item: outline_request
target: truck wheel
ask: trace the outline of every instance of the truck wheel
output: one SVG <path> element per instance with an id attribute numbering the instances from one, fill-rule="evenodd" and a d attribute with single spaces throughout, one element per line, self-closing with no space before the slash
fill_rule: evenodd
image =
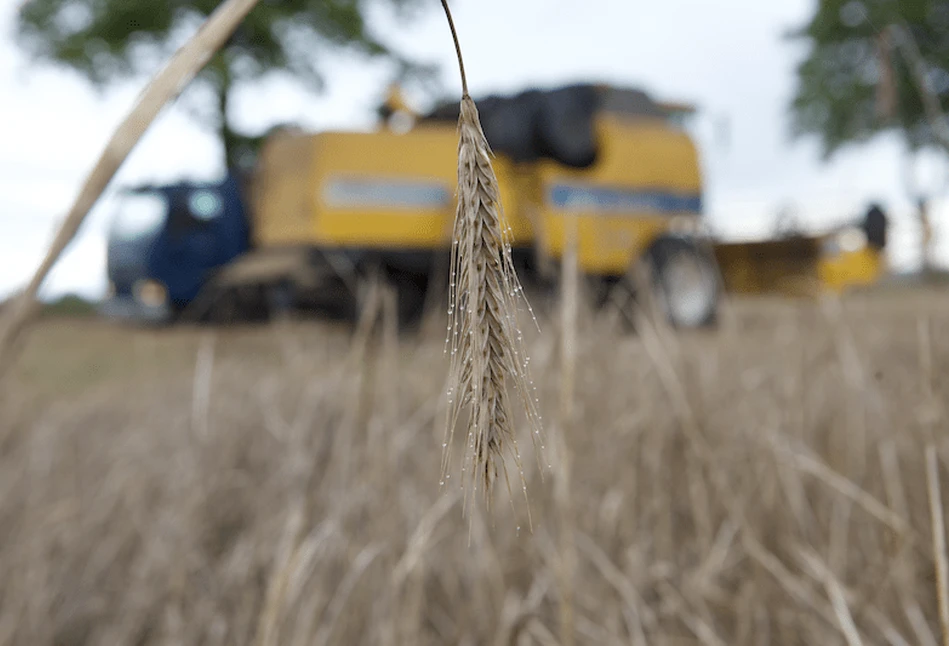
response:
<path id="1" fill-rule="evenodd" d="M 265 297 L 267 305 L 267 310 L 268 318 L 272 320 L 278 318 L 289 316 L 294 310 L 296 306 L 296 297 L 293 284 L 288 281 L 279 281 L 265 287 Z"/>
<path id="2" fill-rule="evenodd" d="M 714 325 L 717 319 L 720 289 L 717 271 L 713 259 L 695 243 L 687 239 L 674 237 L 663 237 L 656 241 L 648 251 L 646 257 L 651 273 L 653 295 L 659 308 L 673 327 L 685 329 L 710 327 Z"/>

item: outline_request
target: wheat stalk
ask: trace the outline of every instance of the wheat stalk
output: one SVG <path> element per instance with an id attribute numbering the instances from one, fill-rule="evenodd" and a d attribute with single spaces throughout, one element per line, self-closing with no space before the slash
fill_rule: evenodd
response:
<path id="1" fill-rule="evenodd" d="M 927 444 L 925 450 L 927 485 L 929 497 L 931 522 L 933 542 L 933 557 L 936 573 L 936 594 L 938 605 L 942 642 L 943 646 L 949 646 L 949 594 L 947 590 L 949 586 L 949 565 L 947 565 L 946 544 L 942 502 L 939 483 L 938 460 L 935 448 L 932 444 Z"/>
<path id="2" fill-rule="evenodd" d="M 443 483 L 447 480 L 453 438 L 463 409 L 468 408 L 464 474 L 462 485 L 466 487 L 465 510 L 470 496 L 481 489 L 490 510 L 492 488 L 502 472 L 510 494 L 510 481 L 504 461 L 506 452 L 513 454 L 526 500 L 527 488 L 515 434 L 509 387 L 513 385 L 524 406 L 538 458 L 543 450 L 542 427 L 522 335 L 517 320 L 518 297 L 527 302 L 516 275 L 511 255 L 510 229 L 502 225 L 499 186 L 491 161 L 492 152 L 482 129 L 476 105 L 469 95 L 460 45 L 447 1 L 441 0 L 456 48 L 463 89 L 459 113 L 458 189 L 450 267 L 448 337 L 445 345 L 450 348 L 449 407 L 443 458 Z"/>

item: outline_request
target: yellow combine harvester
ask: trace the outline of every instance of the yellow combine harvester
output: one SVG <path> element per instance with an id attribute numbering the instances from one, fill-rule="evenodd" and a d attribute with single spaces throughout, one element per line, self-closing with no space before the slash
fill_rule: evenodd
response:
<path id="1" fill-rule="evenodd" d="M 410 120 L 410 127 L 385 127 L 373 132 L 275 132 L 265 141 L 254 173 L 242 184 L 232 174 L 223 183 L 141 187 L 129 195 L 123 213 L 155 212 L 151 226 L 112 236 L 109 247 L 109 272 L 114 294 L 107 309 L 161 319 L 190 311 L 218 311 L 225 300 L 244 313 L 308 304 L 353 303 L 369 275 L 380 273 L 398 288 L 401 318 L 412 321 L 420 315 L 427 292 L 445 287 L 457 182 L 457 102 L 446 103 L 425 115 L 406 115 L 395 99 L 388 104 L 389 123 Z M 702 212 L 702 180 L 697 149 L 680 122 L 692 111 L 686 106 L 657 103 L 640 91 L 593 85 L 576 85 L 477 100 L 483 127 L 495 154 L 505 222 L 510 227 L 514 260 L 524 286 L 555 287 L 558 263 L 574 230 L 579 268 L 596 290 L 600 304 L 613 289 L 635 294 L 632 269 L 645 266 L 651 269 L 653 294 L 672 325 L 699 328 L 715 322 L 721 283 L 715 260 L 724 261 L 726 282 L 741 273 L 730 260 L 741 256 L 737 249 L 718 249 L 689 232 L 698 230 Z"/>
<path id="2" fill-rule="evenodd" d="M 536 284 L 552 281 L 567 242 L 567 231 L 575 225 L 579 269 L 604 285 L 619 284 L 635 264 L 648 256 L 657 271 L 657 286 L 670 318 L 676 325 L 699 326 L 714 321 L 718 296 L 711 256 L 676 230 L 695 225 L 701 213 L 701 180 L 697 152 L 689 136 L 674 122 L 683 109 L 654 103 L 643 93 L 606 87 L 574 86 L 547 92 L 532 92 L 510 98 L 490 98 L 479 102 L 485 132 L 494 149 L 505 222 L 510 229 L 514 255 L 523 281 Z M 457 176 L 457 112 L 447 105 L 418 120 L 406 133 L 388 129 L 372 132 L 277 133 L 264 146 L 254 183 L 251 216 L 254 252 L 221 276 L 251 275 L 244 267 L 263 266 L 277 257 L 304 259 L 313 249 L 334 258 L 337 266 L 382 266 L 396 284 L 417 286 L 416 301 L 403 289 L 403 304 L 414 311 L 433 271 L 447 271 L 436 259 L 447 256 L 454 214 Z M 293 271 L 301 276 L 312 270 L 298 265 Z"/>

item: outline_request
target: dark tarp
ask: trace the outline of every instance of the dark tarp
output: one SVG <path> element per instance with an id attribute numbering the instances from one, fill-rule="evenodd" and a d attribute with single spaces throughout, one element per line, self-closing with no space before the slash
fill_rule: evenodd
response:
<path id="1" fill-rule="evenodd" d="M 665 111 L 643 92 L 636 90 L 624 90 L 589 84 L 575 84 L 547 90 L 531 89 L 512 96 L 492 95 L 476 100 L 485 135 L 493 150 L 517 162 L 530 162 L 542 159 L 550 159 L 570 167 L 587 168 L 596 161 L 597 145 L 594 124 L 595 114 L 605 111 L 644 116 L 665 117 Z M 422 121 L 458 121 L 459 103 L 454 101 L 441 104 L 428 114 L 422 117 Z"/>

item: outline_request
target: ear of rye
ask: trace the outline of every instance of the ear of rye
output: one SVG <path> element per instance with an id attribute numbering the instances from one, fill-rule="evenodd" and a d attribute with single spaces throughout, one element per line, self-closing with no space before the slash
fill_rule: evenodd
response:
<path id="1" fill-rule="evenodd" d="M 521 331 L 517 319 L 517 300 L 524 297 L 512 263 L 508 230 L 502 225 L 498 182 L 491 163 L 491 150 L 482 130 L 475 102 L 465 92 L 460 105 L 459 132 L 458 201 L 453 233 L 451 264 L 448 341 L 451 351 L 451 381 L 449 391 L 449 419 L 443 468 L 448 469 L 450 452 L 456 428 L 462 419 L 462 410 L 467 409 L 464 478 L 466 507 L 471 493 L 481 490 L 490 507 L 491 493 L 499 475 L 503 474 L 510 494 L 510 481 L 504 461 L 507 453 L 514 458 L 526 498 L 526 484 L 516 439 L 510 389 L 515 390 L 526 411 L 533 442 L 543 450 L 539 441 L 542 430 Z"/>

